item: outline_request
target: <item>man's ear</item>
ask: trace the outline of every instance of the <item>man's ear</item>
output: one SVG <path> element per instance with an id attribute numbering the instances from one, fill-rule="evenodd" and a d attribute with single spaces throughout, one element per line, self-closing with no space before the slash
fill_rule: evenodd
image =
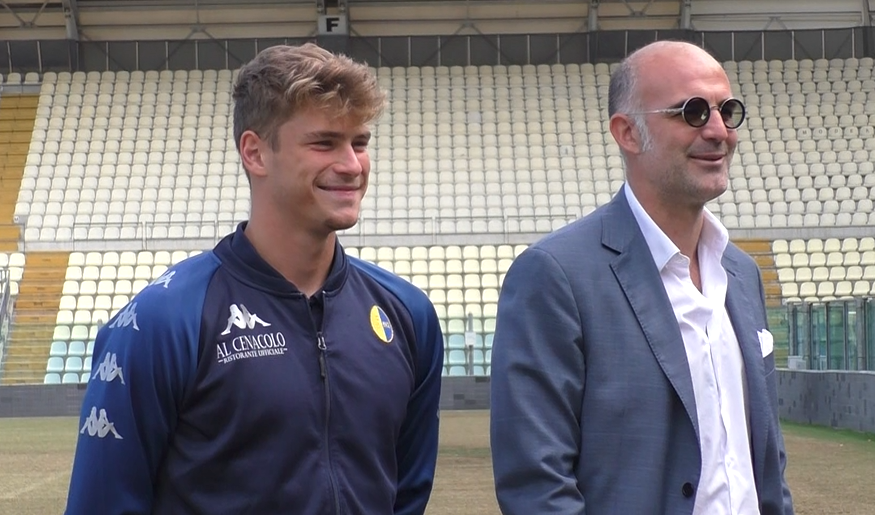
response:
<path id="1" fill-rule="evenodd" d="M 266 168 L 264 160 L 264 151 L 269 147 L 268 142 L 262 140 L 254 131 L 248 130 L 241 135 L 239 146 L 239 151 L 243 168 L 248 171 L 250 177 L 262 177 L 266 175 Z"/>
<path id="2" fill-rule="evenodd" d="M 638 154 L 642 152 L 641 137 L 637 127 L 632 118 L 628 115 L 618 113 L 613 115 L 610 119 L 610 132 L 620 148 L 627 154 Z"/>

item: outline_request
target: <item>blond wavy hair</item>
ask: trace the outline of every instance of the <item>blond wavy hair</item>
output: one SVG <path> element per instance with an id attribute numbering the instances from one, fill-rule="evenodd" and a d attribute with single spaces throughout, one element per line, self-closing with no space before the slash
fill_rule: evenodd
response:
<path id="1" fill-rule="evenodd" d="M 234 108 L 233 135 L 239 152 L 242 133 L 250 129 L 269 144 L 274 151 L 278 146 L 277 129 L 301 110 L 311 108 L 324 109 L 335 117 L 349 119 L 358 124 L 366 124 L 379 117 L 385 104 L 385 94 L 381 91 L 376 78 L 366 65 L 354 61 L 348 57 L 334 54 L 311 43 L 298 46 L 273 46 L 262 51 L 251 61 L 241 68 L 233 90 Z"/>

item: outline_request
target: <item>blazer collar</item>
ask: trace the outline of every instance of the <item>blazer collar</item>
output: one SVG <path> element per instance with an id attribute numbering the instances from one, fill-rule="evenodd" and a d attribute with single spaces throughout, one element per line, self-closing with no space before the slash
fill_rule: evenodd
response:
<path id="1" fill-rule="evenodd" d="M 643 240 L 643 236 L 631 211 L 624 189 L 621 189 L 605 207 L 603 219 L 602 244 L 617 252 L 623 252 L 635 237 Z"/>
<path id="2" fill-rule="evenodd" d="M 617 280 L 633 310 L 652 352 L 663 372 L 677 393 L 698 436 L 699 430 L 694 392 L 685 348 L 679 328 L 673 316 L 667 317 L 673 310 L 655 263 L 650 257 L 650 251 L 645 239 L 632 213 L 622 189 L 605 208 L 602 218 L 602 244 L 618 253 L 611 266 Z"/>
<path id="3" fill-rule="evenodd" d="M 653 354 L 681 401 L 698 438 L 699 430 L 696 406 L 688 360 L 680 331 L 673 317 L 667 318 L 665 314 L 674 312 L 653 259 L 641 259 L 650 252 L 622 189 L 604 209 L 602 219 L 602 244 L 619 254 L 610 264 L 615 276 L 636 316 Z M 747 403 L 750 420 L 752 450 L 756 477 L 763 477 L 765 462 L 765 451 L 770 423 L 768 406 L 765 401 L 767 393 L 762 355 L 756 333 L 759 329 L 753 310 L 762 303 L 753 287 L 757 282 L 756 277 L 749 277 L 737 255 L 738 251 L 730 244 L 721 261 L 727 273 L 727 289 L 726 308 L 742 353 L 747 379 Z"/>

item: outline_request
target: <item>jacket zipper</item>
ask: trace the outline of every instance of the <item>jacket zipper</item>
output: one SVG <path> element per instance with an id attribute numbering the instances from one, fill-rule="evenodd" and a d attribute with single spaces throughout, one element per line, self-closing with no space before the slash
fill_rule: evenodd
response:
<path id="1" fill-rule="evenodd" d="M 335 513 L 340 515 L 340 505 L 338 492 L 331 458 L 329 434 L 331 405 L 330 400 L 330 381 L 328 376 L 327 357 L 327 347 L 324 336 L 320 329 L 317 333 L 317 346 L 319 350 L 319 363 L 321 376 L 324 384 L 325 400 L 325 429 L 324 433 L 327 462 L 330 482 L 330 486 L 334 499 L 335 509 Z"/>

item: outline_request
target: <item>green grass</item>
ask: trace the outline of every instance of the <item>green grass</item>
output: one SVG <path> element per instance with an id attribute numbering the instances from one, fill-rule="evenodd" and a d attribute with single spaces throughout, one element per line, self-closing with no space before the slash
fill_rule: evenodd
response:
<path id="1" fill-rule="evenodd" d="M 868 451 L 875 453 L 875 434 L 842 429 L 831 428 L 822 426 L 806 425 L 782 420 L 781 425 L 783 432 L 793 434 L 794 436 L 819 440 L 830 441 L 841 444 L 845 443 L 853 445 L 860 445 L 859 449 L 864 452 Z M 875 472 L 875 465 L 873 465 L 873 472 Z"/>
<path id="2" fill-rule="evenodd" d="M 871 486 L 875 463 L 875 435 L 782 422 L 788 457 L 787 480 L 792 490 L 797 515 L 875 515 L 875 490 Z M 65 504 L 73 453 L 78 432 L 78 420 L 73 418 L 0 419 L 0 515 L 41 515 L 61 513 Z M 488 431 L 488 412 L 484 411 L 442 412 L 441 441 L 435 485 L 427 515 L 498 515 L 493 488 Z"/>
<path id="3" fill-rule="evenodd" d="M 476 458 L 485 459 L 487 458 L 491 460 L 491 451 L 487 448 L 450 447 L 443 446 L 439 450 L 439 456 L 459 458 Z"/>

